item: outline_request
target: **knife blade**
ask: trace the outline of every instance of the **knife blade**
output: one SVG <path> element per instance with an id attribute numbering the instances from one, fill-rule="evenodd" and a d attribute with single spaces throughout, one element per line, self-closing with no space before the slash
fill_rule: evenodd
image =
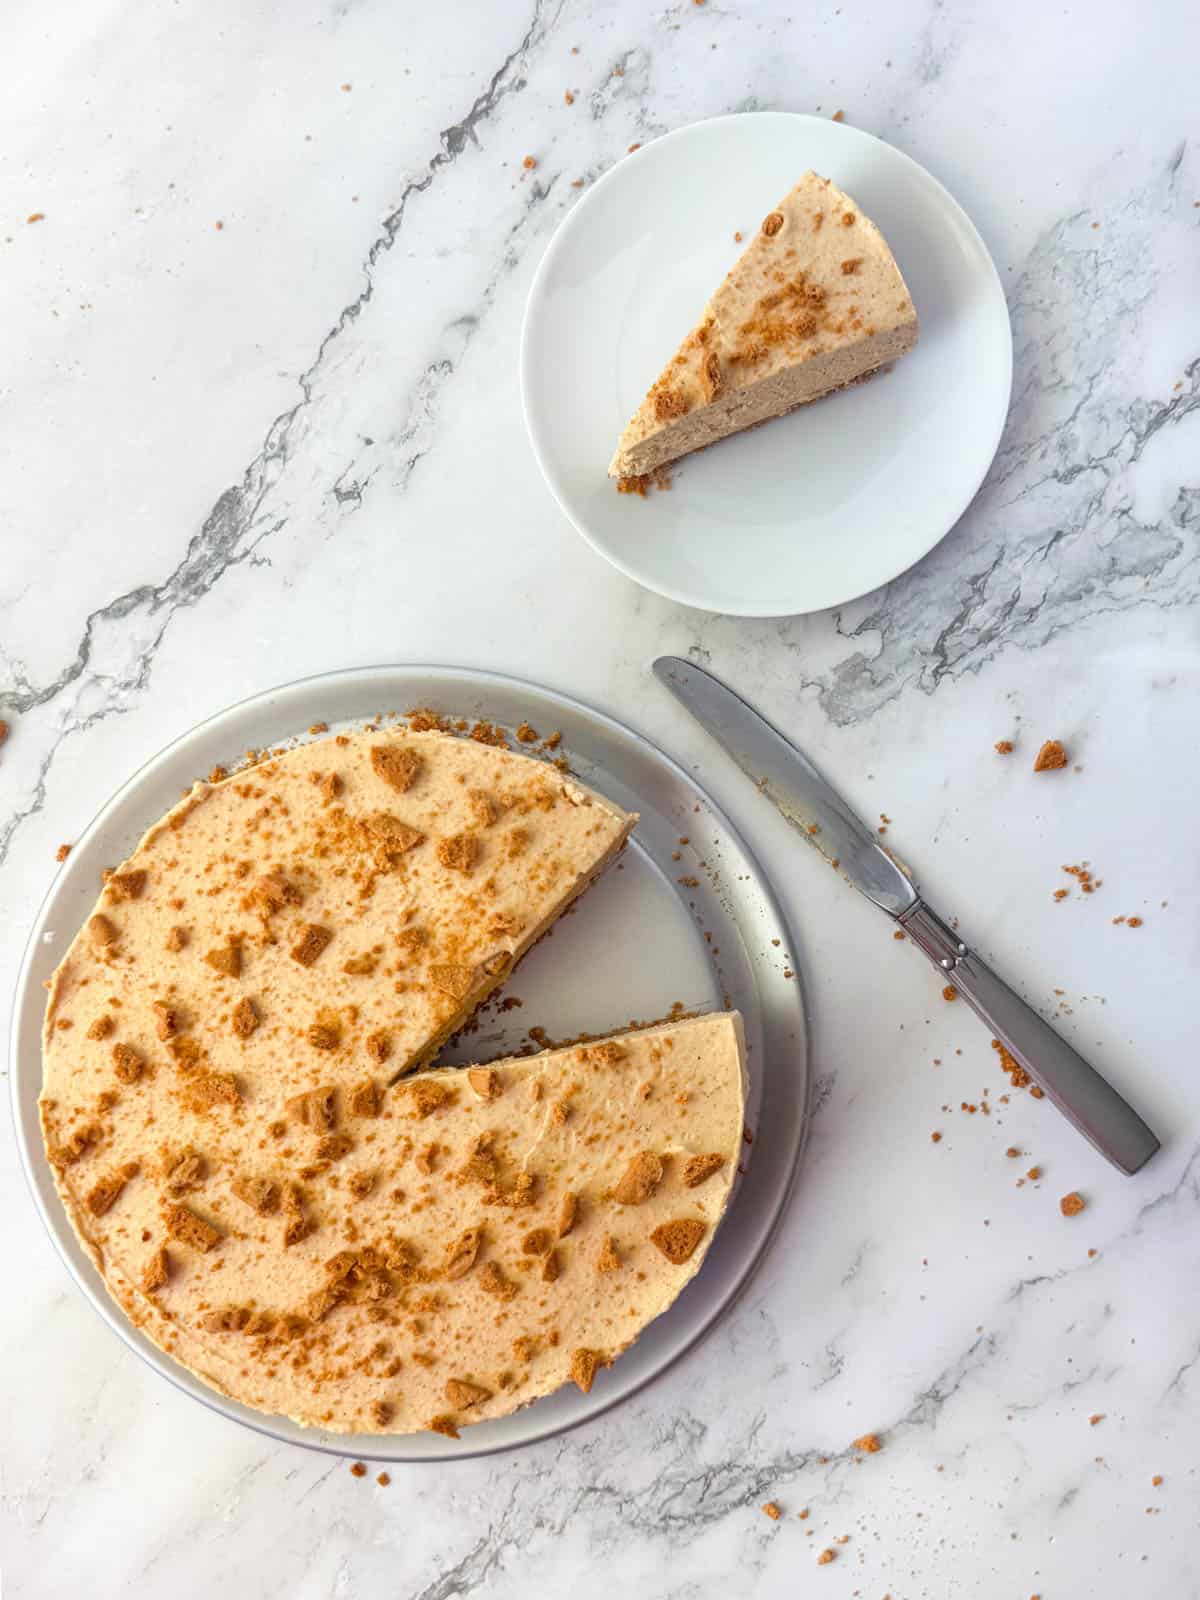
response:
<path id="1" fill-rule="evenodd" d="M 1137 1172 L 1159 1148 L 1158 1138 L 1120 1094 L 1007 985 L 922 898 L 911 877 L 878 842 L 810 760 L 742 698 L 707 670 L 678 657 L 664 656 L 652 663 L 655 675 L 716 740 L 807 842 L 815 847 L 856 888 L 893 919 L 991 1030 L 999 1044 L 1100 1153 L 1127 1175 Z"/>
<path id="2" fill-rule="evenodd" d="M 868 899 L 894 916 L 916 905 L 919 896 L 910 878 L 885 851 L 810 760 L 744 700 L 703 668 L 677 657 L 661 657 L 653 663 L 653 672 L 720 744 L 802 837 Z"/>

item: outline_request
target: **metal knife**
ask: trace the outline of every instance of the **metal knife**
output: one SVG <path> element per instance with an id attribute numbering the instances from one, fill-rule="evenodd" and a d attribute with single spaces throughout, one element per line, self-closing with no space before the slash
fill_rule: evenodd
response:
<path id="1" fill-rule="evenodd" d="M 654 661 L 653 672 L 725 750 L 794 827 L 859 891 L 893 918 L 1065 1116 L 1111 1162 L 1127 1175 L 1137 1172 L 1160 1147 L 1157 1137 L 1115 1089 L 989 968 L 952 928 L 924 902 L 911 878 L 882 847 L 807 757 L 741 698 L 712 674 L 681 658 L 666 656 Z"/>

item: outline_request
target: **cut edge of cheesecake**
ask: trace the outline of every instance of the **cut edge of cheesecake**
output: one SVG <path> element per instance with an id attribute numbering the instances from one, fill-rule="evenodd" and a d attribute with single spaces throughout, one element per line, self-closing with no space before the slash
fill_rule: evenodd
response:
<path id="1" fill-rule="evenodd" d="M 919 323 L 912 299 L 886 238 L 850 195 L 810 170 L 766 218 L 623 431 L 608 470 L 621 490 L 642 489 L 648 476 L 688 454 L 862 380 L 911 350 L 918 341 Z"/>

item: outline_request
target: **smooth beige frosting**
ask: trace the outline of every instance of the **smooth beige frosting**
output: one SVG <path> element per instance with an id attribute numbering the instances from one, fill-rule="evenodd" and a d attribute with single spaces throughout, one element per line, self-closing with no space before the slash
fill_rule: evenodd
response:
<path id="1" fill-rule="evenodd" d="M 915 345 L 919 328 L 911 297 L 884 237 L 849 194 L 810 171 L 767 217 L 621 435 L 608 473 L 619 479 L 637 477 L 687 453 L 852 382 Z"/>

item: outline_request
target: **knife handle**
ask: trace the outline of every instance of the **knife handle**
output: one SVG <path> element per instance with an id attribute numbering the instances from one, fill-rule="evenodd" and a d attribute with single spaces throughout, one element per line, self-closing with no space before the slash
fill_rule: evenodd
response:
<path id="1" fill-rule="evenodd" d="M 1119 1093 L 982 961 L 922 900 L 897 919 L 910 938 L 938 967 L 1005 1048 L 1067 1118 L 1101 1154 L 1127 1175 L 1137 1172 L 1159 1148 L 1158 1138 Z"/>

